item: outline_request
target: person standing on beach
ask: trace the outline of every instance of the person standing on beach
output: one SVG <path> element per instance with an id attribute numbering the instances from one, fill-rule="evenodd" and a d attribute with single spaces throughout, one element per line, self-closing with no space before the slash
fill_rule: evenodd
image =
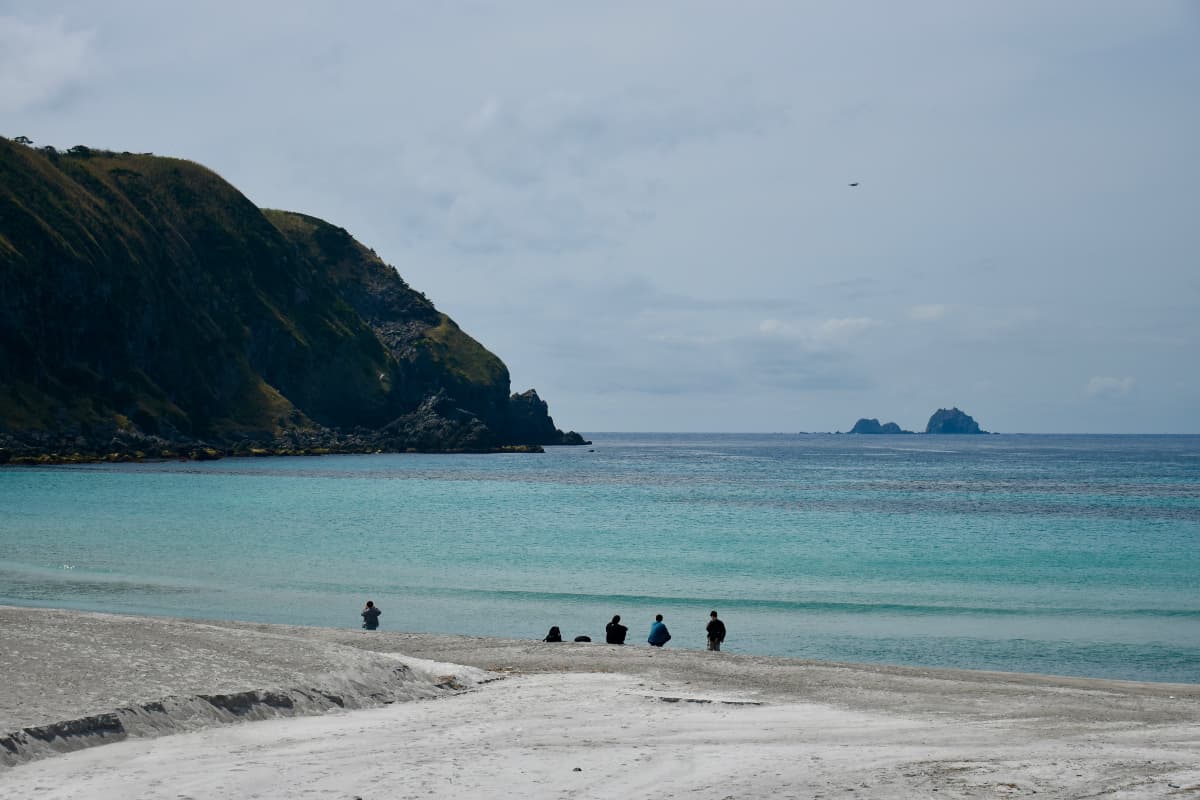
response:
<path id="1" fill-rule="evenodd" d="M 606 626 L 606 643 L 613 644 L 624 645 L 628 628 L 620 623 L 620 615 L 614 615 L 611 621 Z"/>
<path id="2" fill-rule="evenodd" d="M 368 630 L 376 630 L 379 625 L 379 618 L 382 612 L 374 605 L 373 601 L 368 600 L 364 609 L 361 613 L 363 620 L 362 628 Z"/>
<path id="3" fill-rule="evenodd" d="M 648 640 L 649 645 L 656 647 L 661 647 L 667 643 L 672 637 L 663 621 L 663 617 L 660 613 L 656 618 L 650 629 Z"/>
<path id="4" fill-rule="evenodd" d="M 719 620 L 717 611 L 713 610 L 710 614 L 710 620 L 707 625 L 706 629 L 707 635 L 707 649 L 711 651 L 720 651 L 722 643 L 726 635 L 726 630 L 723 622 Z"/>

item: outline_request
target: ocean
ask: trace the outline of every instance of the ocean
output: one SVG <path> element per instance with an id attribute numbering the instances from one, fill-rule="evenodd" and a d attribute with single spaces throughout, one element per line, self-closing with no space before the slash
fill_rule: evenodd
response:
<path id="1" fill-rule="evenodd" d="M 547 449 L 546 454 L 456 455 L 392 454 L 0 469 L 0 604 L 356 628 L 365 599 L 381 606 L 383 629 L 538 639 L 552 626 L 602 642 L 605 622 L 620 613 L 633 645 L 643 645 L 653 615 L 663 613 L 675 647 L 702 648 L 709 610 L 717 610 L 729 629 L 726 651 L 828 660 L 1200 683 L 1200 436 L 937 436 L 593 434 L 593 446 Z"/>

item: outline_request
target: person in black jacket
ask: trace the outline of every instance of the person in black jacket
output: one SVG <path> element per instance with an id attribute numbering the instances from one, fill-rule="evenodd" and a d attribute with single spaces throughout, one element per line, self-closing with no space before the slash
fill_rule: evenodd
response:
<path id="1" fill-rule="evenodd" d="M 624 645 L 628 628 L 620 623 L 621 616 L 615 614 L 611 621 L 606 626 L 606 643 L 613 644 Z"/>
<path id="2" fill-rule="evenodd" d="M 723 622 L 719 620 L 717 612 L 715 610 L 710 613 L 710 620 L 707 625 L 706 629 L 707 635 L 707 649 L 711 651 L 720 651 L 722 643 L 726 635 L 726 630 Z"/>
<path id="3" fill-rule="evenodd" d="M 552 626 L 543 641 L 546 642 L 561 642 L 563 641 L 559 626 Z"/>
<path id="4" fill-rule="evenodd" d="M 368 630 L 376 630 L 379 625 L 379 618 L 382 612 L 374 605 L 373 601 L 368 600 L 363 611 L 361 613 L 363 620 L 362 628 Z"/>

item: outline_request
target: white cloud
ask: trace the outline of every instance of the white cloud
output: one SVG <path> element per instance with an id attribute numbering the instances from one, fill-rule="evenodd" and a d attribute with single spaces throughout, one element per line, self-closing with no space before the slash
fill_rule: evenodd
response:
<path id="1" fill-rule="evenodd" d="M 493 125 L 501 111 L 501 100 L 493 95 L 488 97 L 477 111 L 467 119 L 466 128 L 469 134 L 482 134 Z"/>
<path id="2" fill-rule="evenodd" d="M 1149 4 L 1133 13 L 1119 0 L 966 4 L 930 0 L 877 6 L 868 16 L 846 4 L 763 3 L 751 15 L 729 5 L 685 2 L 584 4 L 297 4 L 280 1 L 155 4 L 143 0 L 0 2 L 0 133 L 64 147 L 76 144 L 183 155 L 215 168 L 258 204 L 316 214 L 352 231 L 509 364 L 515 388 L 538 387 L 561 423 L 584 429 L 644 429 L 657 418 L 679 428 L 720 430 L 748 417 L 721 417 L 730 397 L 753 397 L 764 429 L 846 427 L 845 408 L 915 421 L 951 396 L 957 403 L 1009 430 L 1114 431 L 1148 418 L 1162 431 L 1193 429 L 1200 377 L 1182 369 L 1200 338 L 1191 191 L 1200 180 L 1194 142 L 1200 114 L 1191 77 L 1200 65 L 1194 1 Z M 627 387 L 640 398 L 627 406 L 596 401 L 598 386 Z M 1088 365 L 1063 389 L 1063 364 Z M 1138 367 L 1137 386 L 1112 369 Z"/>
<path id="3" fill-rule="evenodd" d="M 718 153 L 723 146 L 740 146 L 785 122 L 781 111 L 746 94 L 720 89 L 650 89 L 636 83 L 621 89 L 528 91 L 522 87 L 488 93 L 451 122 L 437 121 L 422 136 L 410 137 L 398 157 L 397 185 L 413 187 L 414 198 L 432 201 L 425 214 L 426 235 L 451 242 L 468 252 L 494 254 L 526 250 L 557 253 L 582 250 L 628 238 L 630 231 L 642 228 L 656 215 L 656 187 L 663 176 L 700 151 Z M 444 196 L 456 199 L 448 214 L 439 203 Z"/>
<path id="4" fill-rule="evenodd" d="M 11 17 L 0 17 L 0 111 L 15 112 L 52 100 L 72 83 L 86 74 L 90 55 L 92 33 L 67 30 L 61 18 L 39 23 L 27 23 Z"/>
<path id="5" fill-rule="evenodd" d="M 688 143 L 756 134 L 783 121 L 781 112 L 740 93 L 722 92 L 698 97 L 677 91 L 631 88 L 619 92 L 597 93 L 550 92 L 523 97 L 488 96 L 465 120 L 465 137 L 448 144 L 471 153 L 479 172 L 499 182 L 523 184 L 525 179 L 541 180 L 563 175 L 577 176 L 603 171 L 611 161 L 633 155 L 649 153 L 665 154 Z M 511 173 L 515 168 L 525 178 L 515 182 Z"/>
<path id="6" fill-rule="evenodd" d="M 881 321 L 867 317 L 853 317 L 851 318 L 834 318 L 817 321 L 785 321 L 777 319 L 766 319 L 759 322 L 758 331 L 765 336 L 792 339 L 801 344 L 804 348 L 814 352 L 819 352 L 837 349 L 846 349 L 857 336 L 881 325 Z"/>
<path id="7" fill-rule="evenodd" d="M 1128 376 L 1119 378 L 1108 376 L 1095 376 L 1090 379 L 1085 390 L 1087 395 L 1093 397 L 1123 397 L 1128 395 L 1135 384 L 1135 378 Z"/>
<path id="8" fill-rule="evenodd" d="M 918 321 L 936 321 L 943 318 L 948 312 L 950 307 L 944 304 L 926 304 L 922 305 L 911 306 L 908 310 L 908 315 L 910 319 Z"/>

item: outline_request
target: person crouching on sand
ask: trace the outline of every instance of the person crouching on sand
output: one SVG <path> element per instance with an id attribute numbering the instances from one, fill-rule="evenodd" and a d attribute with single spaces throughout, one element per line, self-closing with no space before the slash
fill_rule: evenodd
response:
<path id="1" fill-rule="evenodd" d="M 726 634 L 726 630 L 723 622 L 718 619 L 717 611 L 713 610 L 710 614 L 711 618 L 706 627 L 707 639 L 707 649 L 711 651 L 720 651 L 722 643 Z"/>
<path id="2" fill-rule="evenodd" d="M 648 640 L 649 645 L 656 647 L 661 647 L 667 643 L 672 637 L 663 621 L 663 617 L 660 613 L 656 618 L 650 629 Z"/>
<path id="3" fill-rule="evenodd" d="M 614 615 L 611 621 L 606 626 L 606 643 L 613 644 L 624 645 L 628 628 L 620 623 L 621 617 L 618 615 Z"/>
<path id="4" fill-rule="evenodd" d="M 379 618 L 382 612 L 374 605 L 373 601 L 368 600 L 364 609 L 361 613 L 363 620 L 362 628 L 368 630 L 376 630 L 379 625 Z"/>

